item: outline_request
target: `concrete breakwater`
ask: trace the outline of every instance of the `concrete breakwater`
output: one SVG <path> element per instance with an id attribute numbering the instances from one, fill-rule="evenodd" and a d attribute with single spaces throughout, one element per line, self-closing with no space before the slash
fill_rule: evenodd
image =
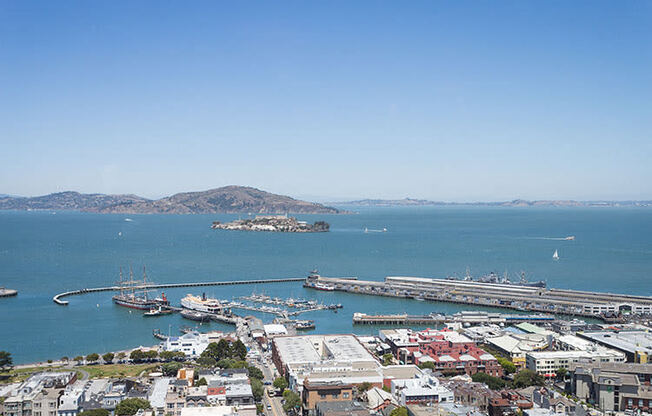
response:
<path id="1" fill-rule="evenodd" d="M 351 293 L 393 297 L 501 308 L 551 314 L 592 317 L 607 320 L 629 315 L 652 315 L 652 297 L 560 289 L 545 288 L 514 284 L 488 283 L 461 280 L 412 277 L 386 277 L 384 281 L 368 281 L 323 277 L 315 274 L 307 277 L 304 287 L 325 290 L 342 291 Z"/>
<path id="2" fill-rule="evenodd" d="M 178 283 L 156 284 L 150 284 L 133 287 L 135 290 L 176 288 L 191 287 L 219 286 L 230 285 L 263 284 L 291 282 L 297 282 L 304 281 L 304 278 L 279 278 L 275 279 L 265 279 L 245 280 L 202 282 Z M 53 297 L 53 302 L 59 305 L 65 306 L 70 302 L 61 299 L 66 297 L 91 293 L 113 291 L 120 291 L 120 286 L 107 286 L 109 287 L 91 288 L 87 288 L 59 293 Z"/>

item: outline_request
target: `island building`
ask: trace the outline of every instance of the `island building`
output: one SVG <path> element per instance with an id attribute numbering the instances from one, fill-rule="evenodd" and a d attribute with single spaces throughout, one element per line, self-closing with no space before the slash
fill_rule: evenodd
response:
<path id="1" fill-rule="evenodd" d="M 470 375 L 480 372 L 484 372 L 493 376 L 499 377 L 503 376 L 503 369 L 495 357 L 477 346 L 471 339 L 455 331 L 447 330 L 436 330 L 428 329 L 421 331 L 414 331 L 410 329 L 390 329 L 379 331 L 381 340 L 389 345 L 392 352 L 401 364 L 420 364 L 431 362 L 436 370 L 451 373 L 464 373 Z"/>
<path id="2" fill-rule="evenodd" d="M 652 366 L 648 364 L 634 363 L 614 363 L 595 362 L 591 363 L 578 363 L 573 365 L 571 369 L 571 390 L 578 398 L 596 406 L 603 411 L 629 411 L 633 410 L 647 412 L 652 408 Z"/>
<path id="3" fill-rule="evenodd" d="M 650 362 L 652 355 L 652 333 L 641 330 L 611 330 L 607 331 L 602 331 L 578 333 L 578 336 L 599 344 L 619 351 L 625 354 L 628 362 L 639 363 L 646 363 Z"/>

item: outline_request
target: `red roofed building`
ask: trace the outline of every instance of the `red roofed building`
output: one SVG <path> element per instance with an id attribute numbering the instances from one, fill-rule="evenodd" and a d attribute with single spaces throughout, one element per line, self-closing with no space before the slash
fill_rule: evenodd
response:
<path id="1" fill-rule="evenodd" d="M 436 370 L 450 372 L 464 373 L 471 375 L 479 372 L 483 372 L 496 377 L 502 377 L 503 369 L 494 356 L 481 349 L 470 339 L 454 331 L 448 330 L 427 330 L 417 332 L 411 331 L 397 333 L 401 336 L 394 336 L 392 340 L 396 346 L 395 353 L 398 360 L 405 364 L 422 364 L 426 362 L 432 362 Z"/>

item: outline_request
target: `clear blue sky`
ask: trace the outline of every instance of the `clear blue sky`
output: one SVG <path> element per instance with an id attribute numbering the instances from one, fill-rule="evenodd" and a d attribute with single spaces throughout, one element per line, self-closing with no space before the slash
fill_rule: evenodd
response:
<path id="1" fill-rule="evenodd" d="M 64 190 L 136 194 L 153 197 L 232 184 L 250 185 L 275 192 L 315 199 L 376 197 L 391 198 L 415 197 L 443 200 L 498 200 L 515 198 L 652 199 L 652 2 L 648 1 L 396 1 L 260 2 L 238 1 L 0 1 L 0 193 L 35 195 Z"/>

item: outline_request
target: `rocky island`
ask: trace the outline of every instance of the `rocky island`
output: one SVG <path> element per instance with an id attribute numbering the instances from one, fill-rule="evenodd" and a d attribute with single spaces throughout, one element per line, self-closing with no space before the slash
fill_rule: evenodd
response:
<path id="1" fill-rule="evenodd" d="M 318 221 L 313 224 L 310 224 L 304 221 L 298 221 L 296 218 L 285 215 L 261 215 L 251 219 L 241 219 L 226 223 L 221 223 L 218 221 L 213 222 L 211 228 L 218 229 L 248 231 L 286 232 L 298 233 L 325 232 L 329 232 L 329 224 L 323 221 Z"/>

